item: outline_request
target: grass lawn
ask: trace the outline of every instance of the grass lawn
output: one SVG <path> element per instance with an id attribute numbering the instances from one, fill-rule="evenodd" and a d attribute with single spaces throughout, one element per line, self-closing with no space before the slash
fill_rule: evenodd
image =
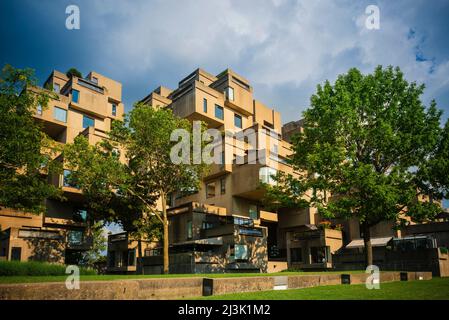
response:
<path id="1" fill-rule="evenodd" d="M 376 289 L 368 290 L 364 284 L 358 285 L 342 285 L 324 286 L 309 288 L 278 291 L 268 291 L 248 293 L 243 293 L 229 294 L 218 296 L 205 297 L 200 299 L 231 300 L 449 300 L 449 278 L 434 278 L 431 280 L 421 281 L 399 282 L 381 283 L 380 289 Z"/>
<path id="2" fill-rule="evenodd" d="M 216 274 L 181 274 L 159 275 L 81 275 L 80 277 L 81 281 L 100 281 L 123 280 L 140 279 L 163 278 L 190 277 L 207 277 L 211 278 L 230 277 L 238 277 L 271 276 L 301 275 L 324 274 L 329 274 L 342 273 L 341 271 L 337 272 L 332 271 L 314 272 L 295 272 L 264 273 L 238 273 Z M 68 276 L 62 275 L 64 276 L 4 276 L 0 277 L 0 283 L 24 283 L 47 282 L 64 282 Z M 346 271 L 343 273 L 362 273 L 365 271 Z"/>

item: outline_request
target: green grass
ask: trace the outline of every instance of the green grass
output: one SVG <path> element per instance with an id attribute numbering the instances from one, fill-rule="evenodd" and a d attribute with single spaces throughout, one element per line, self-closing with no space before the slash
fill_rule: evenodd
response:
<path id="1" fill-rule="evenodd" d="M 33 261 L 24 262 L 14 261 L 0 261 L 0 279 L 7 277 L 11 277 L 16 276 L 20 277 L 33 276 L 60 276 L 65 275 L 66 267 L 65 265 L 48 263 Z M 93 269 L 80 268 L 80 273 L 88 275 L 95 275 L 96 273 Z"/>
<path id="2" fill-rule="evenodd" d="M 247 277 L 262 276 L 295 275 L 329 274 L 342 273 L 342 272 L 331 271 L 315 272 L 309 272 L 294 271 L 290 272 L 266 273 L 237 273 L 215 274 L 181 274 L 159 275 L 81 275 L 80 277 L 81 281 L 100 281 L 123 280 L 141 279 L 162 278 L 193 277 L 207 277 L 211 278 L 234 277 Z M 62 282 L 66 280 L 67 276 L 9 276 L 5 277 L 0 277 L 0 283 L 24 283 L 47 282 Z M 343 273 L 362 273 L 365 271 L 354 271 L 346 272 Z"/>
<path id="3" fill-rule="evenodd" d="M 367 289 L 364 284 L 358 285 L 344 285 L 322 286 L 310 288 L 285 290 L 281 291 L 269 291 L 246 293 L 227 294 L 218 296 L 204 297 L 199 299 L 228 300 L 449 300 L 449 278 L 434 278 L 431 280 L 421 281 L 399 282 L 381 283 L 380 289 Z"/>

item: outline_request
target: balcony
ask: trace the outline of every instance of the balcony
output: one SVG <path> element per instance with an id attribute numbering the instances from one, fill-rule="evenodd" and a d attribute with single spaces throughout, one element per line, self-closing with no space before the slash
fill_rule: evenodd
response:
<path id="1" fill-rule="evenodd" d="M 233 169 L 233 179 L 232 184 L 233 196 L 238 196 L 249 199 L 256 200 L 260 200 L 263 195 L 265 194 L 265 190 L 261 186 L 259 174 L 260 169 L 264 166 L 258 164 L 246 164 L 242 165 L 235 165 Z"/>
<path id="2" fill-rule="evenodd" d="M 105 131 L 98 129 L 94 127 L 87 127 L 78 135 L 83 135 L 88 141 L 90 145 L 94 145 L 99 142 L 103 140 L 108 139 L 108 135 Z"/>
<path id="3" fill-rule="evenodd" d="M 44 220 L 44 225 L 47 226 L 59 226 L 57 227 L 64 226 L 83 227 L 87 227 L 87 223 L 85 222 L 79 222 L 72 219 L 57 218 L 51 217 L 45 217 Z"/>
<path id="4" fill-rule="evenodd" d="M 278 214 L 273 212 L 266 211 L 260 210 L 259 215 L 260 220 L 267 222 L 278 222 Z"/>

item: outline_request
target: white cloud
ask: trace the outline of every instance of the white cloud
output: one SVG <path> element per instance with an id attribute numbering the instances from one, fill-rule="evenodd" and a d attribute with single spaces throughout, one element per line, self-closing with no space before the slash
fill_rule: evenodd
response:
<path id="1" fill-rule="evenodd" d="M 254 84 L 256 96 L 266 99 L 268 104 L 276 105 L 284 114 L 284 119 L 298 118 L 300 110 L 306 106 L 316 84 L 328 79 L 333 80 L 340 74 L 355 66 L 366 72 L 370 72 L 379 64 L 400 66 L 408 79 L 426 83 L 428 88 L 426 97 L 441 93 L 449 87 L 449 60 L 431 61 L 416 61 L 416 50 L 424 40 L 419 36 L 408 38 L 412 20 L 423 7 L 423 1 L 417 1 L 419 10 L 411 6 L 408 1 L 399 2 L 379 1 L 381 19 L 380 30 L 366 30 L 365 25 L 365 7 L 370 3 L 316 0 L 291 1 L 287 0 L 258 1 L 208 1 L 204 0 L 176 2 L 159 0 L 150 2 L 144 1 L 125 2 L 119 1 L 90 2 L 96 19 L 93 27 L 100 31 L 98 37 L 98 50 L 103 52 L 102 59 L 128 76 L 156 73 L 152 77 L 174 65 L 182 67 L 173 82 L 181 79 L 184 73 L 200 66 L 217 73 L 226 67 L 234 68 Z M 282 97 L 279 92 L 283 92 L 288 98 Z"/>

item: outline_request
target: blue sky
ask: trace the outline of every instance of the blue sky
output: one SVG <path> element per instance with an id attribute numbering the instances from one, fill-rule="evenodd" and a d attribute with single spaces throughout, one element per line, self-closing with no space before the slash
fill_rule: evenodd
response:
<path id="1" fill-rule="evenodd" d="M 445 120 L 449 115 L 449 1 L 440 0 L 352 1 L 338 0 L 334 1 L 244 0 L 188 0 L 182 1 L 160 0 L 153 1 L 89 0 L 56 1 L 52 0 L 5 0 L 0 2 L 1 43 L 0 64 L 8 63 L 18 67 L 33 67 L 42 82 L 54 68 L 63 71 L 73 66 L 86 74 L 92 69 L 123 83 L 123 99 L 127 109 L 160 84 L 174 88 L 179 80 L 197 67 L 201 67 L 216 75 L 228 66 L 249 79 L 254 87 L 256 98 L 280 111 L 284 122 L 299 119 L 317 85 L 327 79 L 332 80 L 351 67 L 357 67 L 364 72 L 371 72 L 377 64 L 400 66 L 409 80 L 425 83 L 427 87 L 422 100 L 427 104 L 433 97 L 444 111 Z M 79 5 L 81 18 L 81 30 L 65 29 L 66 7 L 71 4 Z M 380 9 L 380 30 L 368 30 L 365 26 L 365 7 L 375 3 Z"/>

